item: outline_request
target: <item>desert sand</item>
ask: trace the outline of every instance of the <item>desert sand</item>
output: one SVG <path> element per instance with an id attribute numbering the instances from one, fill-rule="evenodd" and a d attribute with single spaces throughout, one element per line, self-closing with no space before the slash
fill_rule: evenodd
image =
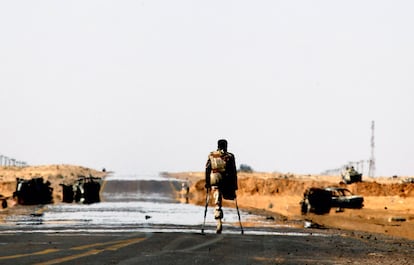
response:
<path id="1" fill-rule="evenodd" d="M 17 167 L 0 167 L 0 196 L 6 197 L 8 202 L 9 207 L 12 207 L 15 203 L 11 197 L 16 189 L 16 178 L 29 179 L 40 177 L 44 178 L 44 182 L 49 181 L 53 190 L 53 199 L 55 203 L 62 201 L 62 186 L 59 184 L 72 184 L 81 176 L 90 177 L 88 176 L 100 177 L 104 177 L 108 175 L 108 172 L 104 172 L 80 166 L 70 165 L 38 165 L 40 166 Z"/>
<path id="2" fill-rule="evenodd" d="M 237 192 L 237 201 L 240 208 L 260 210 L 264 215 L 276 214 L 290 220 L 303 221 L 307 220 L 324 227 L 368 232 L 373 234 L 377 233 L 414 240 L 414 183 L 403 183 L 402 180 L 408 177 L 395 178 L 391 177 L 371 178 L 363 177 L 363 182 L 355 183 L 348 185 L 341 183 L 340 176 L 324 176 L 271 173 L 239 173 L 238 178 L 239 188 Z M 340 186 L 348 188 L 352 193 L 364 196 L 364 207 L 360 209 L 345 209 L 341 213 L 332 208 L 329 214 L 321 215 L 312 214 L 302 215 L 300 209 L 300 204 L 304 191 L 309 187 L 326 187 L 329 186 Z M 186 172 L 170 174 L 171 177 L 187 180 L 191 183 L 190 191 L 191 195 L 190 202 L 196 204 L 203 205 L 205 201 L 204 177 L 202 172 Z M 227 206 L 234 207 L 234 203 L 228 201 Z"/>

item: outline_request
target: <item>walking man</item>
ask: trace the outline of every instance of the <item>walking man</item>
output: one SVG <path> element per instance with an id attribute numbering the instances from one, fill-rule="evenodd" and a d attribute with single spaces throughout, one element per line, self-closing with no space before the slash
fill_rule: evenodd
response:
<path id="1" fill-rule="evenodd" d="M 215 205 L 214 216 L 217 221 L 216 233 L 220 234 L 222 231 L 222 218 L 223 220 L 222 201 L 224 199 L 232 200 L 236 199 L 236 190 L 238 189 L 237 180 L 237 172 L 235 158 L 232 153 L 227 152 L 227 141 L 221 138 L 218 142 L 218 147 L 216 151 L 210 152 L 206 165 L 205 178 L 207 193 L 213 192 L 214 203 Z"/>

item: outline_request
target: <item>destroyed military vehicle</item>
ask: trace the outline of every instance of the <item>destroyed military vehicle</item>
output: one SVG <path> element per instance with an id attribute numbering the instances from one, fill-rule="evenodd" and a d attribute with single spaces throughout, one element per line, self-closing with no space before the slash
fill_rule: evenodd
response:
<path id="1" fill-rule="evenodd" d="M 53 202 L 53 188 L 49 186 L 52 184 L 48 181 L 44 182 L 43 177 L 38 177 L 40 178 L 35 178 L 27 180 L 20 178 L 16 178 L 16 189 L 13 194 L 13 198 L 16 199 L 17 203 L 23 205 L 49 204 Z"/>
<path id="2" fill-rule="evenodd" d="M 363 196 L 357 195 L 352 194 L 348 189 L 339 187 L 328 187 L 324 188 L 310 188 L 305 191 L 303 199 L 300 203 L 301 207 L 301 213 L 304 214 L 310 213 L 321 214 L 325 214 L 330 212 L 331 207 L 335 207 L 340 209 L 345 208 L 350 208 L 359 209 L 363 207 L 363 203 L 364 199 Z"/>
<path id="3" fill-rule="evenodd" d="M 353 166 L 349 167 L 346 167 L 344 172 L 341 174 L 343 182 L 347 184 L 351 184 L 357 182 L 361 182 L 362 180 L 362 174 L 355 170 Z"/>
<path id="4" fill-rule="evenodd" d="M 89 176 L 90 177 L 80 176 L 75 183 L 71 184 L 60 184 L 62 187 L 63 197 L 62 201 L 69 203 L 75 202 L 74 201 L 78 203 L 89 204 L 93 203 L 100 202 L 100 191 L 102 179 L 97 177 Z"/>

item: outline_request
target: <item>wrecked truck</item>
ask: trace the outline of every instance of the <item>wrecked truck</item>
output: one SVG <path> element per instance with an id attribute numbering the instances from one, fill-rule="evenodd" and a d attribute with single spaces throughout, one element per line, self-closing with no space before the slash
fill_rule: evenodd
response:
<path id="1" fill-rule="evenodd" d="M 100 193 L 102 178 L 90 176 L 88 177 L 80 176 L 75 183 L 69 184 L 60 184 L 62 187 L 62 194 L 63 192 L 62 200 L 63 202 L 70 203 L 76 202 L 77 203 L 90 204 L 100 202 Z"/>
<path id="2" fill-rule="evenodd" d="M 25 205 L 48 204 L 53 203 L 53 188 L 49 186 L 52 184 L 48 181 L 44 182 L 42 176 L 37 178 L 33 178 L 29 180 L 20 178 L 16 178 L 16 189 L 13 194 L 13 198 L 17 201 L 18 204 Z"/>

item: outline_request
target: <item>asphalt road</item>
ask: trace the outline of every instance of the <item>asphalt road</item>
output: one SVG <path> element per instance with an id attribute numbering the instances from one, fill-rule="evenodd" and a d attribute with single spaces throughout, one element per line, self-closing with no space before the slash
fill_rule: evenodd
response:
<path id="1" fill-rule="evenodd" d="M 231 265 L 258 264 L 414 264 L 414 241 L 364 233 L 350 232 L 332 229 L 303 228 L 303 226 L 277 225 L 263 216 L 252 223 L 250 213 L 242 212 L 245 234 L 241 235 L 236 213 L 230 209 L 225 210 L 226 221 L 222 235 L 214 234 L 214 221 L 210 210 L 205 235 L 200 234 L 204 208 L 175 202 L 171 190 L 174 186 L 170 181 L 152 181 L 107 182 L 103 203 L 89 205 L 67 204 L 51 205 L 38 211 L 38 206 L 28 207 L 17 207 L 7 217 L 5 223 L 0 224 L 0 265 L 51 264 L 89 264 L 94 265 L 119 264 L 123 265 L 144 264 L 168 265 L 207 264 L 227 264 Z"/>
<path id="2" fill-rule="evenodd" d="M 232 264 L 236 265 L 247 264 L 413 264 L 414 256 L 414 241 L 364 234 L 345 233 L 340 231 L 325 230 L 305 230 L 288 233 L 253 235 L 247 230 L 244 235 L 236 233 L 225 233 L 218 235 L 211 232 L 204 235 L 200 233 L 146 233 L 142 232 L 124 233 L 114 232 L 82 233 L 71 232 L 0 234 L 0 264 L 4 265 L 11 264 L 36 264 L 40 265 L 53 264 L 121 264 L 125 265 L 140 264 L 155 264 L 160 265 L 183 264 Z"/>

